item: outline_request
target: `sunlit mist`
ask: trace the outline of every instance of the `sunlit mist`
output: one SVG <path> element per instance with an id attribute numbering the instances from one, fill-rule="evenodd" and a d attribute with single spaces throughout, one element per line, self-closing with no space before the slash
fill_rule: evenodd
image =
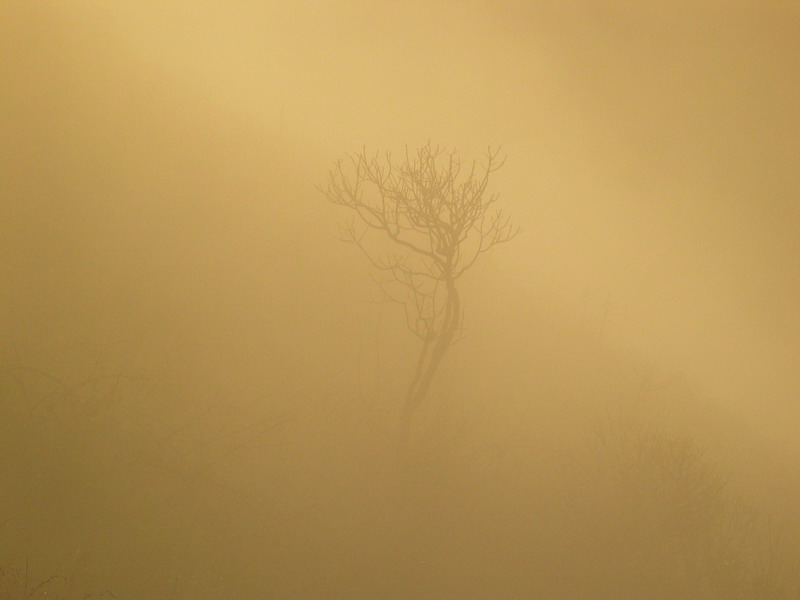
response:
<path id="1" fill-rule="evenodd" d="M 795 600 L 800 592 L 800 168 L 800 5 L 788 1 L 456 0 L 392 2 L 280 0 L 7 2 L 0 29 L 0 599 L 373 599 Z"/>

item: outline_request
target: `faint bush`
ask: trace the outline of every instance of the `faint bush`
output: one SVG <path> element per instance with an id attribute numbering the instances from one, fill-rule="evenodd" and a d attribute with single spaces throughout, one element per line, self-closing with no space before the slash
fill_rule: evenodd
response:
<path id="1" fill-rule="evenodd" d="M 30 575 L 28 560 L 26 559 L 21 563 L 11 563 L 0 566 L 0 600 L 112 600 L 118 598 L 113 592 L 106 590 L 90 592 L 76 587 L 73 578 L 61 574 L 51 575 L 43 578 L 35 579 Z"/>
<path id="2" fill-rule="evenodd" d="M 704 457 L 704 453 L 691 438 L 671 433 L 661 426 L 639 422 L 609 421 L 590 435 L 588 467 L 594 471 L 595 501 L 609 511 L 604 517 L 607 547 L 614 548 L 617 580 L 630 582 L 634 578 L 666 593 L 691 593 L 693 597 L 721 600 L 785 600 L 800 598 L 800 581 L 795 561 L 782 539 L 781 530 L 767 515 L 743 502 L 728 490 L 727 479 Z"/>

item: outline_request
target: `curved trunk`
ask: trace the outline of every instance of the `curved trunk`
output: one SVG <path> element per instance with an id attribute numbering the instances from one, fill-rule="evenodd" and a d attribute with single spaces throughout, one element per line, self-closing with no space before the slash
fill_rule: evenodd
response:
<path id="1" fill-rule="evenodd" d="M 401 411 L 400 421 L 401 448 L 406 448 L 409 441 L 413 416 L 426 397 L 434 377 L 446 352 L 452 343 L 460 321 L 460 299 L 453 279 L 446 280 L 447 297 L 444 315 L 440 332 L 435 338 L 427 340 L 423 346 L 417 363 L 416 374 L 407 392 L 406 399 Z"/>

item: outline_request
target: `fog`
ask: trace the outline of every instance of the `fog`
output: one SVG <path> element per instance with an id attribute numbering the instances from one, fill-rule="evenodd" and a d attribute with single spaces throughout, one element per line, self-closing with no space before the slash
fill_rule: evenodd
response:
<path id="1" fill-rule="evenodd" d="M 568 0 L 536 2 L 186 1 L 103 2 L 7 2 L 0 28 L 0 598 L 459 598 L 797 598 L 800 551 L 800 396 L 800 170 L 800 10 L 793 2 Z M 356 153 L 390 151 L 397 160 L 429 143 L 456 150 L 467 163 L 498 147 L 507 161 L 490 177 L 488 188 L 520 234 L 483 254 L 458 282 L 464 321 L 415 417 L 409 443 L 397 444 L 398 420 L 422 343 L 408 330 L 401 305 L 382 301 L 369 260 L 338 237 L 351 212 L 323 194 L 334 161 Z"/>

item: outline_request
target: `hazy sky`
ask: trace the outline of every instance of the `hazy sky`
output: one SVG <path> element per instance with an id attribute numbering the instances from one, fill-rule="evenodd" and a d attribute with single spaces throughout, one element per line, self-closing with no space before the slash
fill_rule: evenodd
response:
<path id="1" fill-rule="evenodd" d="M 171 160 L 171 148 L 145 129 L 152 112 L 165 105 L 181 128 L 208 122 L 274 149 L 267 161 L 262 147 L 246 158 L 204 148 L 229 170 L 232 186 L 256 185 L 266 172 L 284 171 L 305 196 L 247 204 L 199 199 L 209 221 L 218 221 L 217 206 L 228 206 L 231 239 L 245 235 L 235 224 L 272 217 L 275 210 L 289 215 L 283 235 L 295 222 L 323 227 L 335 214 L 319 206 L 313 189 L 334 157 L 363 146 L 397 149 L 431 140 L 475 156 L 487 145 L 502 145 L 509 161 L 495 181 L 506 208 L 522 226 L 525 234 L 491 260 L 523 297 L 549 297 L 565 310 L 604 317 L 609 344 L 665 369 L 685 373 L 710 396 L 738 411 L 756 412 L 766 427 L 779 427 L 797 417 L 800 344 L 800 205 L 797 198 L 800 115 L 800 9 L 792 2 L 308 2 L 100 2 L 43 2 L 12 14 L 10 44 L 23 59 L 18 70 L 10 60 L 18 129 L 36 154 L 46 147 L 69 163 L 71 137 L 111 159 L 96 172 L 73 176 L 103 180 L 125 171 L 109 189 L 117 190 L 138 177 L 135 195 L 147 192 L 136 166 Z M 162 217 L 181 219 L 193 200 L 169 195 L 182 187 L 178 175 L 167 184 L 153 184 L 151 199 L 130 201 L 146 210 L 158 204 L 164 233 L 179 239 Z M 91 236 L 105 225 L 99 210 L 71 211 L 67 204 L 43 204 L 53 219 L 77 219 L 75 236 Z M 119 232 L 142 244 L 152 233 L 125 229 L 133 209 L 119 209 Z M 29 141 L 44 119 L 59 126 L 36 143 Z M 15 207 L 21 223 L 34 213 Z M 144 147 L 153 152 L 146 160 L 134 155 Z M 95 198 L 108 209 L 120 200 Z"/>

